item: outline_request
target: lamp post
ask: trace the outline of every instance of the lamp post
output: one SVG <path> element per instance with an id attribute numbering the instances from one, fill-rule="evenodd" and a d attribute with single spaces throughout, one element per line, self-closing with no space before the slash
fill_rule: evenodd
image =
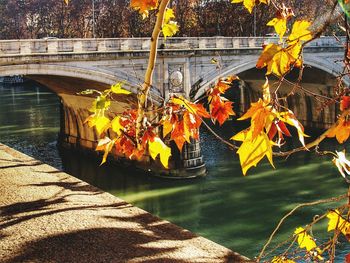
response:
<path id="1" fill-rule="evenodd" d="M 93 34 L 93 38 L 96 38 L 95 31 L 95 2 L 96 1 L 92 0 L 92 24 Z"/>

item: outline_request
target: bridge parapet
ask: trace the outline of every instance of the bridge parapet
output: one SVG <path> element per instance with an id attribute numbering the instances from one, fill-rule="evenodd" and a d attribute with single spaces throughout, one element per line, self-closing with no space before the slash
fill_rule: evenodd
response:
<path id="1" fill-rule="evenodd" d="M 0 56 L 16 55 L 43 54 L 87 53 L 104 52 L 115 52 L 148 51 L 150 47 L 150 38 L 110 38 L 108 39 L 40 39 L 18 40 L 0 40 Z M 221 49 L 261 49 L 263 44 L 270 43 L 277 43 L 279 38 L 273 37 L 187 37 L 173 37 L 166 40 L 161 39 L 159 43 L 160 48 L 168 50 L 172 50 Z M 342 47 L 345 39 L 340 37 L 340 41 L 332 37 L 322 37 L 309 43 L 306 47 Z"/>

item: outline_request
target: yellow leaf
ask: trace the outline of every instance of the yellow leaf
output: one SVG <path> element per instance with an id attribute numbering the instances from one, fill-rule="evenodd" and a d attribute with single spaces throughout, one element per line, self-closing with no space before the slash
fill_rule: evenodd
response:
<path id="1" fill-rule="evenodd" d="M 122 88 L 122 83 L 117 83 L 111 86 L 111 88 L 112 92 L 116 94 L 131 94 L 131 92 L 126 90 Z"/>
<path id="2" fill-rule="evenodd" d="M 149 147 L 149 152 L 152 158 L 155 160 L 159 153 L 160 156 L 160 160 L 163 166 L 168 169 L 168 165 L 169 159 L 171 155 L 171 151 L 170 147 L 166 146 L 162 140 L 159 138 L 157 137 L 156 136 L 152 142 L 151 139 L 148 143 Z"/>
<path id="3" fill-rule="evenodd" d="M 267 25 L 268 26 L 273 26 L 276 32 L 279 36 L 280 37 L 280 41 L 282 41 L 282 39 L 287 29 L 287 19 L 285 18 L 274 18 L 268 22 Z"/>
<path id="4" fill-rule="evenodd" d="M 243 174 L 246 175 L 249 168 L 258 164 L 262 158 L 266 155 L 270 163 L 274 167 L 272 156 L 272 144 L 268 137 L 265 133 L 261 133 L 253 140 L 244 140 L 237 152 L 239 154 L 240 162 L 242 169 Z M 238 138 L 241 139 L 241 135 L 238 136 Z"/>
<path id="5" fill-rule="evenodd" d="M 252 13 L 252 11 L 255 5 L 256 1 L 257 0 L 231 0 L 231 3 L 242 3 L 242 1 L 244 5 L 249 12 Z M 259 0 L 260 3 L 268 4 L 269 2 L 269 0 Z"/>
<path id="6" fill-rule="evenodd" d="M 267 77 L 266 80 L 262 88 L 263 90 L 263 100 L 265 104 L 269 104 L 271 101 L 270 87 L 269 84 Z"/>
<path id="7" fill-rule="evenodd" d="M 163 138 L 167 136 L 173 129 L 173 125 L 174 126 L 170 121 L 166 120 L 165 120 L 163 124 Z"/>
<path id="8" fill-rule="evenodd" d="M 317 246 L 315 242 L 311 236 L 307 234 L 305 229 L 301 227 L 299 227 L 295 230 L 294 234 L 297 236 L 297 240 L 300 248 L 304 248 L 308 251 L 310 251 L 316 248 L 317 248 Z"/>
<path id="9" fill-rule="evenodd" d="M 284 75 L 289 72 L 292 66 L 297 66 L 297 67 L 301 65 L 301 61 L 299 57 L 301 50 L 301 45 L 296 43 L 285 48 L 283 48 L 279 45 L 271 43 L 265 46 L 264 49 L 257 62 L 256 67 L 259 68 L 267 67 L 266 75 L 273 73 L 280 77 Z"/>
<path id="10" fill-rule="evenodd" d="M 274 257 L 271 262 L 272 263 L 296 263 L 295 261 L 282 257 Z"/>
<path id="11" fill-rule="evenodd" d="M 111 124 L 112 130 L 117 133 L 118 137 L 119 136 L 121 135 L 124 128 L 121 124 L 120 122 L 121 118 L 118 116 L 117 116 L 112 120 Z"/>
<path id="12" fill-rule="evenodd" d="M 299 21 L 297 21 L 293 24 L 292 31 L 288 39 L 289 42 L 302 41 L 307 41 L 312 39 L 312 34 L 310 30 L 308 30 L 311 24 L 310 22 L 303 20 Z"/>
<path id="13" fill-rule="evenodd" d="M 168 23 L 171 19 L 175 18 L 174 12 L 173 9 L 169 8 L 167 8 L 164 16 L 164 23 Z"/>
<path id="14" fill-rule="evenodd" d="M 99 134 L 103 133 L 104 131 L 108 129 L 110 125 L 110 121 L 107 117 L 103 116 L 99 117 L 96 117 L 96 121 L 95 124 L 98 135 Z"/>
<path id="15" fill-rule="evenodd" d="M 342 218 L 342 217 L 339 211 L 337 210 L 332 211 L 328 212 L 327 217 L 329 219 L 327 231 L 331 231 L 337 229 L 341 231 L 343 235 L 348 235 L 350 232 L 350 223 Z"/>
<path id="16" fill-rule="evenodd" d="M 68 5 L 69 1 L 70 0 L 64 0 L 65 4 Z"/>
<path id="17" fill-rule="evenodd" d="M 178 27 L 177 22 L 173 21 L 169 21 L 169 22 L 164 24 L 162 28 L 162 32 L 165 39 L 167 38 L 165 37 L 171 37 L 176 34 L 179 30 L 179 25 Z"/>
<path id="18" fill-rule="evenodd" d="M 107 157 L 109 153 L 112 149 L 114 145 L 116 140 L 111 140 L 110 138 L 106 137 L 100 140 L 99 140 L 98 144 L 96 148 L 97 151 L 104 151 L 104 153 L 102 161 L 100 165 L 104 164 L 106 162 L 107 158 Z"/>
<path id="19" fill-rule="evenodd" d="M 288 124 L 295 127 L 297 129 L 298 135 L 299 140 L 304 147 L 305 147 L 305 144 L 304 137 L 310 137 L 304 133 L 304 129 L 302 125 L 296 118 L 293 112 L 289 110 L 290 111 L 285 112 L 281 112 L 279 115 L 279 119 Z"/>

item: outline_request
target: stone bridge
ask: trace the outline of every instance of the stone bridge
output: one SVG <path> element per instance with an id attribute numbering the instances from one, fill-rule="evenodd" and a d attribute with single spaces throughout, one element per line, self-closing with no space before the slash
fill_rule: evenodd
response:
<path id="1" fill-rule="evenodd" d="M 136 94 L 147 66 L 150 43 L 150 38 L 130 38 L 128 39 L 72 39 L 4 40 L 0 41 L 0 76 L 22 75 L 35 80 L 50 88 L 60 96 L 62 101 L 62 132 L 65 142 L 87 148 L 94 148 L 97 137 L 90 128 L 83 125 L 83 121 L 89 114 L 87 110 L 92 98 L 77 97 L 76 92 L 89 88 L 104 89 L 118 81 L 125 81 L 126 88 Z M 232 74 L 243 75 L 247 82 L 249 78 L 256 79 L 263 79 L 264 69 L 259 72 L 263 75 L 250 77 L 246 72 L 254 71 L 255 65 L 264 43 L 278 42 L 277 38 L 254 37 L 256 38 L 205 37 L 203 38 L 169 38 L 165 41 L 161 38 L 155 72 L 152 93 L 153 100 L 158 101 L 168 97 L 170 93 L 180 93 L 195 99 L 200 98 L 205 92 L 218 78 Z M 335 76 L 342 71 L 343 39 L 339 41 L 332 37 L 322 37 L 307 45 L 304 51 L 304 59 L 305 63 L 315 69 L 313 81 L 319 81 L 319 74 L 323 72 L 328 76 Z M 184 167 L 189 170 L 193 167 L 202 166 L 202 160 L 196 144 L 192 148 L 188 146 L 182 156 Z M 135 96 L 121 97 L 112 106 L 115 111 L 119 112 L 129 105 L 135 103 Z M 176 87 L 170 76 L 174 72 L 181 72 L 184 80 Z M 331 77 L 321 83 L 329 88 L 332 84 Z M 335 109 L 328 114 L 335 118 Z M 247 97 L 242 90 L 241 98 Z M 305 121 L 309 118 L 305 112 Z"/>

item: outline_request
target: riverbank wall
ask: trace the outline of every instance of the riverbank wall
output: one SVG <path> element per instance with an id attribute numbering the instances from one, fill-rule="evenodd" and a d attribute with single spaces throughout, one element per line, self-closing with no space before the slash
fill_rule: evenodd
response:
<path id="1" fill-rule="evenodd" d="M 8 263 L 13 262 L 162 262 L 173 262 L 177 263 L 192 262 L 249 262 L 248 259 L 224 247 L 159 218 L 97 188 L 2 144 L 0 145 L 0 262 Z"/>

